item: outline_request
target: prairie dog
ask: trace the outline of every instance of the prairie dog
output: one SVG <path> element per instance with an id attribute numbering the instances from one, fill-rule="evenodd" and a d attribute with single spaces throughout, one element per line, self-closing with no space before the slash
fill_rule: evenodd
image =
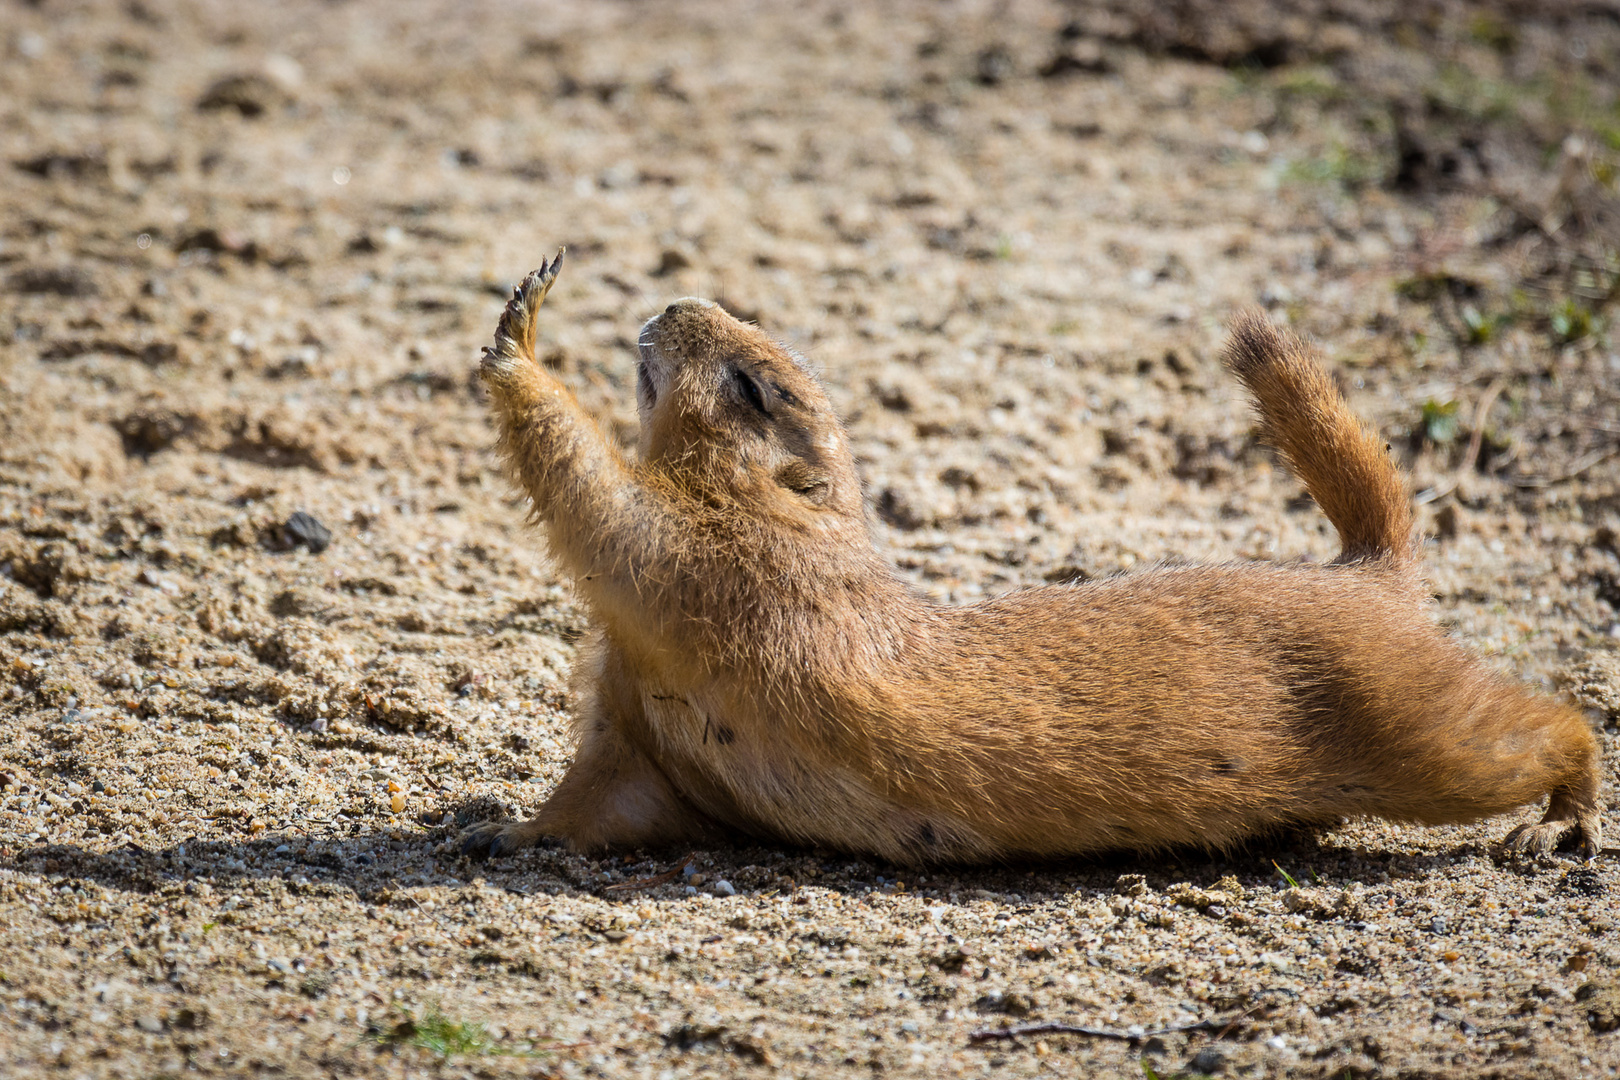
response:
<path id="1" fill-rule="evenodd" d="M 550 837 L 579 850 L 692 842 L 739 834 L 874 855 L 901 864 L 1052 858 L 1120 848 L 1222 847 L 1262 831 L 1363 816 L 1432 824 L 1475 821 L 1551 795 L 1543 821 L 1508 834 L 1509 850 L 1549 851 L 1573 828 L 1589 856 L 1601 845 L 1596 738 L 1578 711 L 1498 677 L 1437 629 L 1429 616 L 1403 478 L 1304 347 L 1254 312 L 1235 320 L 1225 362 L 1252 394 L 1265 433 L 1339 532 L 1344 551 L 1331 565 L 1238 564 L 1158 569 L 1098 582 L 1029 588 L 965 607 L 938 607 L 910 594 L 872 547 L 848 438 L 817 380 L 790 351 L 707 300 L 680 299 L 643 326 L 638 350 L 639 457 L 627 461 L 532 353 L 536 312 L 560 268 L 561 254 L 518 285 L 481 364 L 507 461 L 560 563 L 574 578 L 595 624 L 576 665 L 578 753 L 563 781 L 530 821 L 475 825 L 462 834 L 464 851 L 503 854 Z"/>

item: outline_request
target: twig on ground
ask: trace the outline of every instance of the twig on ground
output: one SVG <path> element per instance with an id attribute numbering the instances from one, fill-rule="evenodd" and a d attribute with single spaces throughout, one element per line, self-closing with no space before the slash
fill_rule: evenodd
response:
<path id="1" fill-rule="evenodd" d="M 1592 468 L 1620 454 L 1620 448 L 1611 448 L 1604 450 L 1594 451 L 1580 459 L 1566 472 L 1554 477 L 1529 477 L 1512 480 L 1514 486 L 1525 489 L 1538 489 L 1552 486 L 1576 479 Z"/>
<path id="2" fill-rule="evenodd" d="M 1463 459 L 1458 468 L 1458 479 L 1468 471 L 1475 468 L 1482 445 L 1485 429 L 1485 424 L 1489 411 L 1506 386 L 1505 381 L 1499 376 L 1492 381 L 1476 408 L 1469 443 Z"/>
<path id="3" fill-rule="evenodd" d="M 1515 439 L 1508 451 L 1503 455 L 1493 460 L 1487 471 L 1493 475 L 1500 473 L 1519 458 L 1522 448 L 1522 443 Z"/>
<path id="4" fill-rule="evenodd" d="M 604 887 L 604 891 L 628 891 L 652 888 L 675 881 L 680 876 L 682 871 L 695 857 L 695 851 L 680 859 L 672 870 L 633 881 L 608 885 Z"/>
<path id="5" fill-rule="evenodd" d="M 423 905 L 414 895 L 400 886 L 398 880 L 390 878 L 390 885 L 405 892 L 406 896 L 445 933 L 454 940 L 455 936 L 443 922 Z"/>
<path id="6" fill-rule="evenodd" d="M 1414 501 L 1421 505 L 1442 500 L 1457 488 L 1468 471 L 1475 468 L 1483 441 L 1485 421 L 1489 411 L 1505 387 L 1504 379 L 1497 377 L 1490 385 L 1481 398 L 1475 410 L 1470 438 L 1465 454 L 1449 482 L 1439 488 L 1433 488 L 1419 494 Z"/>
<path id="7" fill-rule="evenodd" d="M 1250 1013 L 1246 1012 L 1232 1017 L 1212 1019 L 1188 1024 L 1135 1032 L 1051 1022 L 1034 1023 L 998 1029 L 983 1029 L 969 1033 L 969 1041 L 974 1044 L 997 1040 L 1015 1040 L 1021 1037 L 1044 1034 L 1071 1034 L 1102 1039 L 1135 1043 L 1158 1036 L 1194 1032 L 1213 1032 L 1218 1040 L 1228 1033 L 1232 1027 L 1246 1019 Z"/>
<path id="8" fill-rule="evenodd" d="M 1213 1018 L 1191 1023 L 1135 1032 L 1051 1022 L 1041 1022 L 996 1029 L 981 1029 L 969 1034 L 969 1042 L 975 1044 L 989 1041 L 1014 1040 L 1026 1035 L 1049 1034 L 1071 1034 L 1103 1039 L 1135 1043 L 1162 1035 L 1202 1032 L 1213 1033 L 1214 1040 L 1221 1040 L 1237 1025 L 1247 1020 L 1265 1006 L 1266 1002 L 1256 1001 L 1240 1012 L 1224 1018 Z M 1284 987 L 1271 987 L 1260 990 L 1254 995 L 1280 994 L 1290 998 L 1298 997 L 1297 993 Z"/>

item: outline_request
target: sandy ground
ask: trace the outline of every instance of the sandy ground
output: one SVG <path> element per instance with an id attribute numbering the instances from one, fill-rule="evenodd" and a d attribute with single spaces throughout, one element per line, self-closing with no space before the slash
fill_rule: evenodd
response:
<path id="1" fill-rule="evenodd" d="M 917 874 L 821 852 L 749 848 L 589 859 L 548 851 L 474 865 L 448 842 L 458 822 L 533 809 L 568 763 L 566 670 L 586 618 L 546 559 L 490 454 L 491 430 L 470 373 L 510 284 L 564 242 L 571 262 L 542 319 L 543 350 L 606 425 L 631 433 L 634 327 L 677 295 L 708 294 L 802 348 L 819 366 L 858 446 L 878 538 L 919 591 L 947 601 L 1154 562 L 1331 556 L 1333 533 L 1263 448 L 1216 358 L 1225 318 L 1257 301 L 1317 340 L 1349 394 L 1415 476 L 1439 618 L 1504 671 L 1578 695 L 1605 727 L 1608 836 L 1619 837 L 1620 359 L 1614 344 L 1620 23 L 1600 5 L 1393 3 L 990 4 L 10 2 L 0 10 L 0 1075 L 13 1076 L 1133 1075 L 1474 1076 L 1614 1076 L 1620 1059 L 1616 860 L 1498 862 L 1491 843 L 1535 810 L 1461 829 L 1363 823 L 1232 853 Z M 1118 1035 L 1047 1034 L 974 1042 L 973 1032 L 1044 1020 Z M 325 550 L 286 522 L 300 510 L 331 533 Z"/>

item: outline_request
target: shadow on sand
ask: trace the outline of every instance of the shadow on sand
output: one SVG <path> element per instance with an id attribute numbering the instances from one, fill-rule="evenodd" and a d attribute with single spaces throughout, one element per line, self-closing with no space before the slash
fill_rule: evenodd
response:
<path id="1" fill-rule="evenodd" d="M 1122 884 L 1159 891 L 1181 882 L 1205 889 L 1230 876 L 1247 889 L 1321 885 L 1339 887 L 1433 875 L 1462 859 L 1491 855 L 1485 844 L 1469 843 L 1421 854 L 1346 848 L 1306 831 L 1282 833 L 1221 854 L 1189 849 L 1149 854 L 1123 852 L 1067 862 L 979 867 L 905 868 L 841 853 L 783 847 L 725 846 L 698 851 L 642 851 L 595 857 L 542 847 L 501 859 L 475 860 L 462 855 L 454 840 L 460 825 L 487 815 L 489 806 L 478 801 L 451 809 L 458 826 L 372 828 L 361 822 L 309 822 L 237 841 L 193 838 L 163 848 L 147 849 L 131 844 L 103 849 L 59 843 L 21 849 L 0 861 L 19 871 L 93 880 L 107 887 L 147 892 L 198 881 L 225 895 L 259 881 L 281 881 L 293 892 L 351 892 L 360 900 L 377 903 L 408 902 L 409 889 L 490 886 L 517 896 L 592 896 L 608 900 L 672 899 L 728 887 L 742 894 L 778 894 L 813 885 L 852 897 L 905 891 L 948 904 L 988 898 L 1027 906 L 1081 902 L 1119 894 Z M 689 886 L 680 871 L 692 865 L 704 878 Z"/>

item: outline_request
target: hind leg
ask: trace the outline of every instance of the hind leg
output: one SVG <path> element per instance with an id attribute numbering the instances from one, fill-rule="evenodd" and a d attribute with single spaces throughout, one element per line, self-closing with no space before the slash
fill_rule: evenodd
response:
<path id="1" fill-rule="evenodd" d="M 561 840 L 574 851 L 590 851 L 604 848 L 658 846 L 703 838 L 715 832 L 711 822 L 683 800 L 656 766 L 610 727 L 586 741 L 560 785 L 531 819 L 517 823 L 485 822 L 470 827 L 459 836 L 462 851 L 472 855 L 504 856 L 549 839 Z"/>
<path id="2" fill-rule="evenodd" d="M 1530 802 L 1544 792 L 1551 796 L 1541 822 L 1514 828 L 1503 840 L 1502 851 L 1529 854 L 1552 852 L 1573 829 L 1580 840 L 1579 853 L 1592 860 L 1602 849 L 1599 799 L 1600 771 L 1600 745 L 1584 715 L 1559 700 L 1533 695 L 1513 686 L 1509 695 L 1477 703 L 1486 707 L 1475 710 L 1470 733 L 1472 744 L 1489 746 L 1488 767 L 1475 770 L 1469 785 L 1485 799 L 1497 794 L 1510 804 Z"/>
<path id="3" fill-rule="evenodd" d="M 1596 796 L 1596 779 L 1594 775 L 1581 789 L 1562 787 L 1552 792 L 1547 809 L 1540 823 L 1517 826 L 1503 839 L 1502 848 L 1507 852 L 1533 854 L 1552 852 L 1573 827 L 1581 838 L 1579 850 L 1582 857 L 1589 860 L 1596 857 L 1602 846 L 1601 825 Z"/>
<path id="4" fill-rule="evenodd" d="M 659 846 L 717 838 L 723 830 L 682 796 L 655 762 L 626 735 L 628 726 L 641 722 L 639 692 L 635 679 L 625 670 L 615 649 L 599 638 L 584 645 L 577 661 L 575 683 L 581 702 L 578 717 L 579 749 L 563 780 L 533 818 L 519 823 L 484 822 L 467 828 L 459 838 L 465 854 L 502 856 L 549 839 L 561 840 L 573 851 L 588 851 L 612 847 Z"/>

